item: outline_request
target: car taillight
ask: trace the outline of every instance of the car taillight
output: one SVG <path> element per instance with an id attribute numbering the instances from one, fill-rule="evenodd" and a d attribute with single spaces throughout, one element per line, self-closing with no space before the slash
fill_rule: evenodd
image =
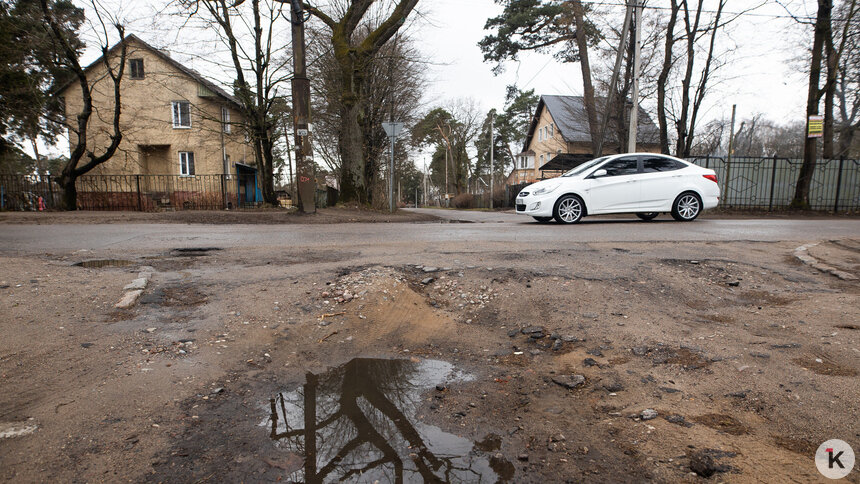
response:
<path id="1" fill-rule="evenodd" d="M 712 175 L 708 174 L 709 175 L 703 175 L 703 177 L 716 183 L 718 183 L 718 180 L 716 175 Z"/>

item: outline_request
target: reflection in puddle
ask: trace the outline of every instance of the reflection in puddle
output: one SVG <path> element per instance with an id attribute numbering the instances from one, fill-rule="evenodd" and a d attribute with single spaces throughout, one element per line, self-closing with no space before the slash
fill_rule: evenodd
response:
<path id="1" fill-rule="evenodd" d="M 271 413 L 265 424 L 271 426 L 271 437 L 280 448 L 305 456 L 304 466 L 290 476 L 290 481 L 313 483 L 344 481 L 361 482 L 458 482 L 487 483 L 504 482 L 513 478 L 514 466 L 490 450 L 496 450 L 502 441 L 495 436 L 489 436 L 479 445 L 418 420 L 416 414 L 424 392 L 438 384 L 468 379 L 468 375 L 458 374 L 450 363 L 431 360 L 422 361 L 375 359 L 356 359 L 320 375 L 306 373 L 306 383 L 298 390 L 279 394 L 270 400 Z M 487 439 L 498 442 L 487 445 Z"/>

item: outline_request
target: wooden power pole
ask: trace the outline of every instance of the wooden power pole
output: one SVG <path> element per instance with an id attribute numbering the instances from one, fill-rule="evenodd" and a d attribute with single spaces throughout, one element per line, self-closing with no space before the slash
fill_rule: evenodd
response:
<path id="1" fill-rule="evenodd" d="M 296 154 L 296 169 L 298 181 L 298 198 L 299 210 L 304 213 L 315 213 L 315 181 L 312 148 L 309 129 L 310 117 L 310 82 L 307 76 L 306 65 L 304 24 L 306 19 L 303 10 L 301 0 L 291 0 L 292 43 L 294 60 L 294 75 L 291 83 L 294 119 L 294 134 Z"/>

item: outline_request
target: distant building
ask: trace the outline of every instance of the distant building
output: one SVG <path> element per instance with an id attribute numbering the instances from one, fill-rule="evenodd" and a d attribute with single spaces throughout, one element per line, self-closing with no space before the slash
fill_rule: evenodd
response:
<path id="1" fill-rule="evenodd" d="M 122 112 L 120 120 L 123 139 L 115 156 L 89 173 L 93 175 L 139 175 L 145 186 L 140 191 L 156 193 L 164 201 L 165 194 L 195 189 L 200 192 L 201 180 L 194 180 L 204 175 L 224 175 L 221 190 L 226 197 L 240 204 L 260 202 L 261 197 L 254 161 L 253 147 L 246 137 L 239 103 L 236 99 L 199 74 L 133 35 L 127 35 L 124 41 L 127 46 L 126 63 L 121 89 Z M 92 88 L 93 112 L 88 125 L 88 145 L 96 150 L 109 144 L 113 118 L 114 86 L 100 57 L 85 69 Z M 83 104 L 79 85 L 74 81 L 59 89 L 59 95 L 63 98 L 68 122 L 72 125 Z M 117 43 L 107 53 L 113 65 L 119 62 L 121 43 Z M 69 130 L 70 148 L 76 145 L 76 132 Z"/>
<path id="2" fill-rule="evenodd" d="M 590 131 L 582 96 L 543 95 L 540 99 L 528 131 L 522 153 L 515 157 L 515 166 L 508 178 L 507 184 L 516 184 L 535 181 L 539 179 L 557 176 L 583 162 L 593 158 Z M 640 108 L 638 117 L 637 152 L 660 152 L 659 139 L 659 131 L 645 111 Z M 604 144 L 604 154 L 618 153 L 619 147 L 614 123 L 609 123 Z M 597 98 L 598 110 L 602 113 L 601 104 L 605 103 L 605 98 Z"/>

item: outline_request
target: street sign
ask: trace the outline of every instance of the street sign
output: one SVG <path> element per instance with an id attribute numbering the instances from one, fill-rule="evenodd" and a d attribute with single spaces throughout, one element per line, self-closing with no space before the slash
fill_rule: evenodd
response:
<path id="1" fill-rule="evenodd" d="M 808 138 L 819 138 L 823 137 L 824 123 L 824 117 L 819 115 L 810 115 L 808 119 Z"/>
<path id="2" fill-rule="evenodd" d="M 390 141 L 391 149 L 391 158 L 389 172 L 388 176 L 389 180 L 389 189 L 388 193 L 389 203 L 389 208 L 390 212 L 394 213 L 394 194 L 393 190 L 394 178 L 394 146 L 396 139 L 402 131 L 405 123 L 399 122 L 389 122 L 387 123 L 381 123 Z"/>
<path id="3" fill-rule="evenodd" d="M 382 126 L 386 133 L 389 138 L 397 138 L 401 133 L 405 124 L 401 122 L 390 122 L 388 123 L 382 123 Z"/>

